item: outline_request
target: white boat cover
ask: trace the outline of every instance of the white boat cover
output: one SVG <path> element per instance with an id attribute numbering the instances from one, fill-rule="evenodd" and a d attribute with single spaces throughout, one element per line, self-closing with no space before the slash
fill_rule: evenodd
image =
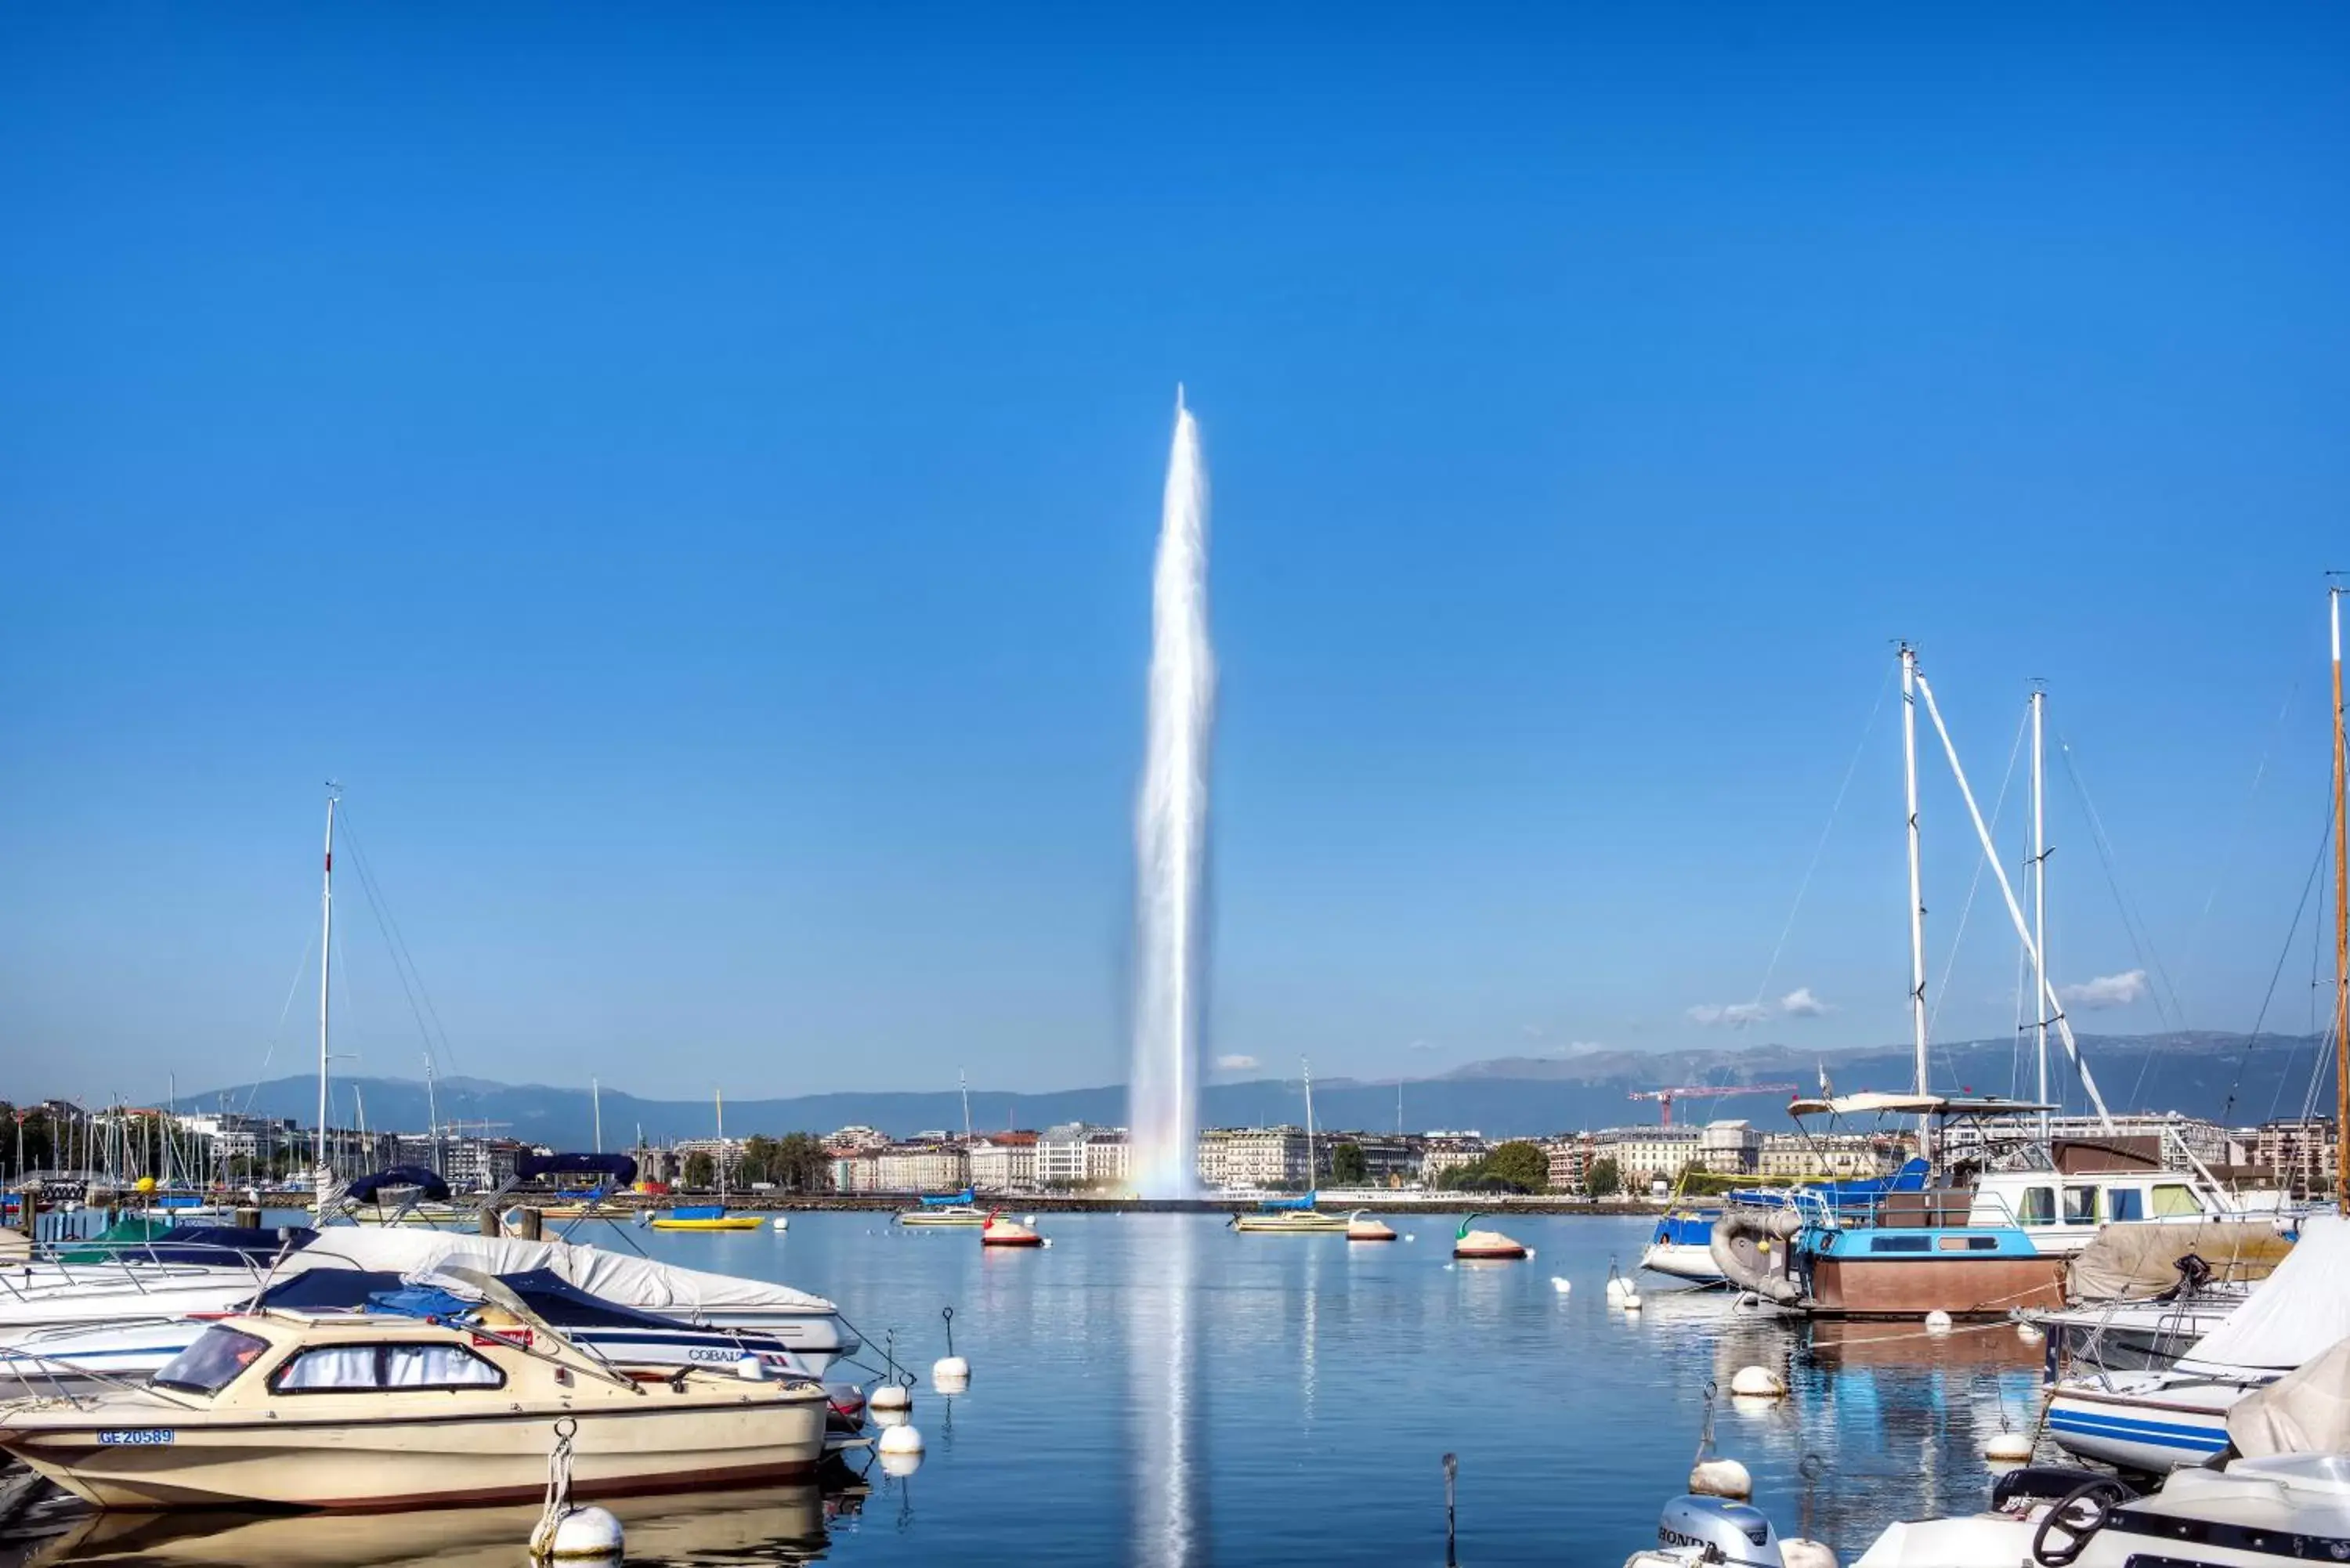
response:
<path id="1" fill-rule="evenodd" d="M 2191 1363 L 2286 1371 L 2303 1366 L 2350 1336 L 2350 1293 L 2343 1284 L 2350 1276 L 2350 1220 L 2314 1214 L 2303 1222 L 2300 1241 L 2266 1282 L 2259 1285 L 2246 1302 L 2180 1358 Z"/>
<path id="2" fill-rule="evenodd" d="M 2350 1450 L 2350 1341 L 2345 1341 L 2270 1386 L 2244 1397 L 2229 1408 L 2225 1422 L 2230 1440 L 2241 1454 L 2255 1459 L 2282 1454 L 2338 1454 Z"/>
<path id="3" fill-rule="evenodd" d="M 452 1262 L 498 1275 L 540 1269 L 551 1270 L 577 1288 L 616 1303 L 652 1311 L 758 1311 L 832 1314 L 837 1309 L 825 1299 L 782 1285 L 676 1267 L 643 1258 L 563 1241 L 529 1241 L 420 1229 L 336 1227 L 322 1231 L 313 1242 L 283 1261 L 271 1277 L 277 1280 L 308 1269 L 340 1267 L 394 1272 L 415 1278 Z"/>
<path id="4" fill-rule="evenodd" d="M 2262 1218 L 2106 1223 L 2067 1268 L 2065 1296 L 2073 1303 L 2147 1299 L 2178 1284 L 2178 1259 L 2191 1252 L 2211 1265 L 2216 1281 L 2265 1279 L 2290 1253 L 2292 1244 L 2279 1234 L 2272 1219 Z"/>

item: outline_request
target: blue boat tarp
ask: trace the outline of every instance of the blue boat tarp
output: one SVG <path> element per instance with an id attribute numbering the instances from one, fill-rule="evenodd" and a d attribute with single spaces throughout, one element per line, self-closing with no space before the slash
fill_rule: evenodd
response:
<path id="1" fill-rule="evenodd" d="M 1281 1199 L 1267 1198 L 1260 1200 L 1260 1208 L 1266 1210 L 1312 1210 L 1316 1206 L 1318 1196 L 1316 1192 L 1310 1191 L 1294 1198 Z"/>
<path id="2" fill-rule="evenodd" d="M 516 1175 L 520 1179 L 530 1180 L 550 1176 L 588 1175 L 606 1178 L 613 1187 L 626 1188 L 636 1181 L 639 1170 L 636 1159 L 627 1155 L 572 1151 L 546 1155 L 525 1154 L 516 1158 Z"/>
<path id="3" fill-rule="evenodd" d="M 405 1285 L 393 1290 L 371 1293 L 368 1298 L 369 1311 L 397 1315 L 421 1318 L 444 1318 L 460 1317 L 475 1310 L 477 1304 L 445 1291 L 429 1286 Z"/>
<path id="4" fill-rule="evenodd" d="M 427 1168 L 414 1166 L 396 1166 L 356 1179 L 346 1188 L 346 1196 L 358 1202 L 380 1202 L 387 1192 L 405 1192 L 412 1189 L 421 1200 L 441 1202 L 450 1200 L 451 1191 L 443 1179 Z"/>
<path id="5" fill-rule="evenodd" d="M 706 1204 L 708 1205 L 679 1206 L 671 1209 L 670 1217 L 678 1220 L 714 1220 L 723 1218 L 726 1211 L 723 1204 Z"/>
<path id="6" fill-rule="evenodd" d="M 963 1207 L 974 1205 L 975 1199 L 975 1190 L 967 1187 L 962 1193 L 946 1196 L 925 1196 L 920 1200 L 925 1207 Z"/>

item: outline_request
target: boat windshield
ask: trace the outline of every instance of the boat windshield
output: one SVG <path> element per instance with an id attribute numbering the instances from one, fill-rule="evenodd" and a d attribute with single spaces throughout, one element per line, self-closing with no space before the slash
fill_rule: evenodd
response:
<path id="1" fill-rule="evenodd" d="M 222 1391 L 270 1347 L 264 1338 L 214 1324 L 151 1377 L 155 1386 L 209 1395 Z"/>

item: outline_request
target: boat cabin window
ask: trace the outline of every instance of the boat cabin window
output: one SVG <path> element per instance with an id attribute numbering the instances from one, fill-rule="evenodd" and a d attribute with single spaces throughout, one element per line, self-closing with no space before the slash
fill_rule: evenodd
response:
<path id="1" fill-rule="evenodd" d="M 1929 1245 L 1929 1239 L 1926 1235 L 1893 1236 L 1877 1236 L 1871 1239 L 1870 1249 L 1872 1252 L 1926 1251 Z"/>
<path id="2" fill-rule="evenodd" d="M 2097 1189 L 2093 1186 L 2066 1186 L 2064 1194 L 2064 1217 L 2065 1224 L 2074 1226 L 2093 1225 L 2096 1223 L 2095 1205 Z"/>
<path id="3" fill-rule="evenodd" d="M 2042 1186 L 2025 1188 L 2022 1193 L 2018 1214 L 2019 1223 L 2025 1225 L 2047 1225 L 2055 1222 L 2054 1193 L 2053 1188 Z"/>
<path id="4" fill-rule="evenodd" d="M 151 1377 L 153 1386 L 201 1394 L 214 1394 L 226 1386 L 271 1347 L 267 1340 L 218 1324 L 210 1327 Z"/>
<path id="5" fill-rule="evenodd" d="M 504 1376 L 493 1365 L 460 1345 L 434 1344 L 407 1344 L 324 1346 L 303 1351 L 285 1365 L 272 1383 L 279 1393 L 335 1392 L 500 1386 Z"/>
<path id="6" fill-rule="evenodd" d="M 2152 1191 L 2152 1210 L 2156 1218 L 2166 1218 L 2199 1215 L 2201 1208 L 2190 1188 L 2183 1183 L 2164 1183 L 2156 1185 Z"/>
<path id="7" fill-rule="evenodd" d="M 1945 1251 L 1995 1251 L 2000 1243 L 1995 1236 L 1945 1236 L 1939 1240 L 1939 1250 Z"/>
<path id="8" fill-rule="evenodd" d="M 2137 1189 L 2115 1187 L 2106 1189 L 2107 1220 L 2117 1221 L 2135 1221 L 2144 1219 L 2144 1193 Z"/>

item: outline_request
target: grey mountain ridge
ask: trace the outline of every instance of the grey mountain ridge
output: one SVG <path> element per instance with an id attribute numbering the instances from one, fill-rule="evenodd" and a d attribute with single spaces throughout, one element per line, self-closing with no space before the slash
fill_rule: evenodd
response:
<path id="1" fill-rule="evenodd" d="M 1825 1053 L 1771 1044 L 1648 1054 L 1617 1051 L 1484 1060 L 1402 1084 L 1404 1126 L 1411 1130 L 1474 1128 L 1492 1137 L 1530 1136 L 1657 1121 L 1658 1106 L 1627 1098 L 1632 1091 L 1694 1084 L 1781 1081 L 1814 1088 L 1823 1064 L 1837 1091 L 1908 1088 L 1912 1075 L 1908 1047 L 1868 1047 Z M 2240 1126 L 2303 1114 L 2324 1052 L 2314 1036 L 2263 1035 L 2248 1046 L 2242 1034 L 2192 1032 L 2143 1036 L 2081 1036 L 2081 1048 L 2114 1110 L 2174 1110 Z M 728 1097 L 725 1118 L 730 1135 L 819 1132 L 859 1123 L 901 1137 L 924 1128 L 962 1128 L 962 1101 L 949 1091 L 854 1091 L 785 1097 Z M 507 1084 L 457 1075 L 436 1084 L 442 1123 L 492 1123 L 500 1134 L 562 1147 L 588 1147 L 594 1116 L 587 1086 Z M 973 1129 L 1036 1128 L 1071 1120 L 1118 1126 L 1126 1119 L 1126 1088 L 1109 1085 L 1030 1094 L 973 1088 L 970 1102 Z M 608 1086 L 601 1094 L 605 1147 L 626 1147 L 639 1133 L 656 1144 L 714 1132 L 711 1100 L 646 1099 Z M 2029 1092 L 2029 1050 L 2003 1038 L 1935 1045 L 1933 1082 L 1939 1090 L 2000 1095 Z M 1259 1079 L 1207 1085 L 1201 1097 L 1202 1127 L 1301 1122 L 1304 1104 L 1296 1080 Z M 1398 1081 L 1315 1078 L 1316 1123 L 1326 1128 L 1394 1130 Z M 421 1131 L 427 1126 L 427 1096 L 421 1081 L 360 1075 L 336 1080 L 336 1123 L 351 1124 L 353 1083 L 359 1084 L 371 1128 Z M 307 1123 L 316 1113 L 316 1079 L 289 1077 L 179 1097 L 182 1109 L 244 1108 Z M 1736 1116 L 1768 1129 L 1787 1127 L 1782 1094 L 1681 1101 L 1674 1114 L 1682 1122 Z M 2070 1109 L 2086 1110 L 2086 1100 L 2059 1055 L 2051 1067 L 2057 1097 Z M 2331 1102 L 2330 1075 L 2314 1097 L 2321 1115 Z"/>

